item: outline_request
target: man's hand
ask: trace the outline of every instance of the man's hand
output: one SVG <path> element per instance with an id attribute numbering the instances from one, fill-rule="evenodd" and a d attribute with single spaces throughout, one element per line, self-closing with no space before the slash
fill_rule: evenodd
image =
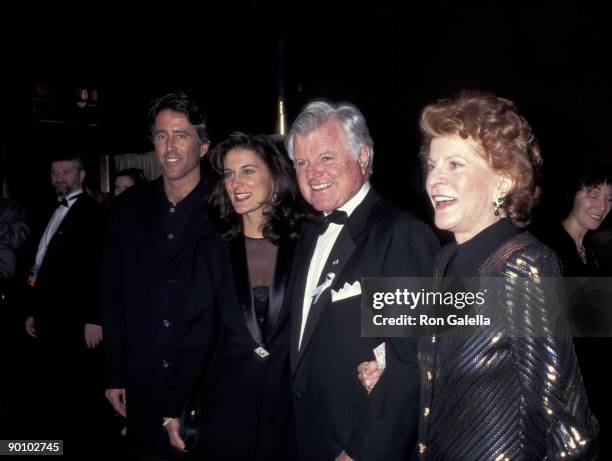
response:
<path id="1" fill-rule="evenodd" d="M 121 416 L 126 417 L 126 395 L 125 388 L 121 388 L 119 389 L 106 389 L 105 395 L 111 404 L 114 410 Z"/>
<path id="2" fill-rule="evenodd" d="M 34 321 L 34 317 L 30 316 L 25 320 L 25 325 L 26 333 L 31 336 L 35 338 L 37 337 L 36 332 Z"/>
<path id="3" fill-rule="evenodd" d="M 178 418 L 171 418 L 163 417 L 163 423 L 169 436 L 169 439 L 172 446 L 182 451 L 186 450 L 185 449 L 185 443 L 180 436 L 180 422 Z"/>
<path id="4" fill-rule="evenodd" d="M 353 461 L 353 459 L 349 456 L 347 455 L 345 451 L 342 451 L 339 456 L 334 460 L 337 461 Z"/>
<path id="5" fill-rule="evenodd" d="M 84 336 L 85 342 L 88 348 L 93 349 L 102 341 L 103 337 L 102 332 L 102 326 L 95 324 L 86 323 L 84 327 Z"/>
<path id="6" fill-rule="evenodd" d="M 369 362 L 362 362 L 358 367 L 358 378 L 368 393 L 370 393 L 382 375 L 385 369 L 379 369 L 375 360 Z"/>

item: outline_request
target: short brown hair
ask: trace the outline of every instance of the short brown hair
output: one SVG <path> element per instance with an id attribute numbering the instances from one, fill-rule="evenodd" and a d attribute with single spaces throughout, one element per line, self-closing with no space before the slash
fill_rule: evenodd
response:
<path id="1" fill-rule="evenodd" d="M 519 113 L 513 102 L 489 93 L 465 91 L 451 98 L 440 100 L 425 107 L 421 113 L 420 128 L 422 135 L 421 156 L 425 161 L 428 157 L 430 144 L 433 138 L 451 135 L 457 135 L 464 139 L 470 138 L 478 144 L 485 159 L 494 170 L 507 176 L 513 180 L 513 186 L 504 198 L 503 209 L 514 224 L 520 227 L 526 226 L 531 221 L 531 211 L 534 204 L 535 179 L 542 163 L 539 147 L 529 124 Z"/>

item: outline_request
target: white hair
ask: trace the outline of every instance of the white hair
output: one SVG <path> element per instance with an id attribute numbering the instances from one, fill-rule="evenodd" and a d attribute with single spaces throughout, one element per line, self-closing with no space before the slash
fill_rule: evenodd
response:
<path id="1" fill-rule="evenodd" d="M 352 156 L 357 160 L 362 149 L 366 148 L 368 152 L 368 176 L 372 174 L 374 153 L 373 146 L 373 141 L 370 135 L 365 118 L 357 107 L 349 103 L 341 103 L 333 104 L 323 101 L 314 101 L 305 106 L 292 124 L 285 141 L 285 146 L 290 158 L 294 161 L 293 143 L 296 135 L 304 136 L 318 129 L 330 120 L 336 120 L 346 135 L 348 149 Z"/>

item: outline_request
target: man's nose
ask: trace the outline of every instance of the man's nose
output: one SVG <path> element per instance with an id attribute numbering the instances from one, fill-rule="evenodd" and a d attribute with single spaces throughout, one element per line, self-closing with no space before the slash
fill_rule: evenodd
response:
<path id="1" fill-rule="evenodd" d="M 168 136 L 166 140 L 165 147 L 165 151 L 167 152 L 171 152 L 174 150 L 175 146 L 175 140 L 174 136 Z"/>
<path id="2" fill-rule="evenodd" d="M 320 168 L 319 168 L 315 165 L 311 165 L 313 164 L 307 166 L 306 171 L 306 176 L 308 180 L 311 180 L 319 176 L 321 172 Z"/>

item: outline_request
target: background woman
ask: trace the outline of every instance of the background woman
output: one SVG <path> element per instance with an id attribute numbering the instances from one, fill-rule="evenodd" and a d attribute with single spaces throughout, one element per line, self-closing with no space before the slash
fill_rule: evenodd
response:
<path id="1" fill-rule="evenodd" d="M 264 136 L 251 137 L 241 133 L 235 133 L 214 148 L 210 155 L 212 167 L 222 176 L 212 192 L 211 201 L 221 227 L 222 240 L 214 238 L 202 244 L 197 256 L 201 267 L 199 281 L 200 289 L 194 297 L 192 308 L 198 312 L 215 310 L 220 322 L 220 336 L 215 355 L 191 352 L 208 340 L 208 351 L 213 333 L 210 315 L 201 315 L 183 349 L 185 353 L 168 407 L 168 416 L 177 415 L 188 391 L 197 381 L 198 371 L 207 368 L 201 400 L 202 418 L 200 442 L 194 451 L 194 457 L 209 460 L 287 460 L 293 457 L 293 433 L 290 391 L 288 313 L 282 308 L 285 288 L 293 256 L 293 243 L 297 237 L 296 210 L 299 198 L 290 161 Z M 178 435 L 176 420 L 171 420 L 167 426 L 173 446 L 184 448 Z"/>
<path id="2" fill-rule="evenodd" d="M 427 167 L 427 191 L 435 211 L 435 223 L 438 228 L 452 232 L 456 241 L 443 248 L 434 263 L 435 277 L 470 278 L 480 284 L 486 276 L 500 296 L 485 304 L 483 313 L 492 318 L 492 325 L 478 337 L 433 336 L 421 339 L 419 349 L 421 372 L 421 411 L 419 452 L 423 460 L 478 460 L 593 459 L 596 455 L 597 421 L 591 416 L 570 337 L 530 337 L 533 319 L 554 330 L 556 319 L 547 317 L 545 293 L 539 286 L 540 277 L 560 275 L 555 254 L 530 234 L 521 230 L 529 221 L 532 208 L 535 170 L 541 163 L 540 153 L 529 126 L 510 101 L 487 94 L 463 94 L 455 98 L 437 102 L 426 107 L 421 114 L 420 126 L 423 137 L 422 151 Z M 359 368 L 364 385 L 369 385 L 363 363 Z"/>
<path id="3" fill-rule="evenodd" d="M 139 184 L 146 182 L 146 179 L 141 169 L 133 168 L 128 168 L 120 171 L 116 174 L 114 184 L 114 195 L 117 196 L 130 187 Z"/>
<path id="4" fill-rule="evenodd" d="M 584 159 L 576 170 L 577 174 L 569 186 L 569 190 L 566 194 L 564 219 L 561 223 L 550 229 L 546 229 L 541 235 L 542 240 L 556 252 L 560 260 L 563 274 L 567 277 L 611 275 L 602 273 L 601 265 L 595 252 L 589 243 L 587 232 L 598 230 L 612 207 L 612 173 L 609 166 L 597 159 Z"/>
<path id="5" fill-rule="evenodd" d="M 607 336 L 611 328 L 608 313 L 611 300 L 601 295 L 593 297 L 589 293 L 603 293 L 598 286 L 609 281 L 589 277 L 610 277 L 608 263 L 602 248 L 591 244 L 591 234 L 599 229 L 612 208 L 612 172 L 608 164 L 596 157 L 590 157 L 583 160 L 573 168 L 574 176 L 567 186 L 560 216 L 564 216 L 563 221 L 543 227 L 538 235 L 544 243 L 554 250 L 559 257 L 569 303 L 568 317 L 574 330 L 574 344 L 593 411 L 597 417 L 602 433 L 607 433 L 612 427 L 610 412 L 612 401 L 607 383 L 601 379 L 601 356 L 608 356 L 612 351 L 612 342 L 610 337 L 592 337 L 603 335 Z M 612 452 L 612 445 L 605 438 L 601 440 L 600 459 L 607 459 Z"/>

